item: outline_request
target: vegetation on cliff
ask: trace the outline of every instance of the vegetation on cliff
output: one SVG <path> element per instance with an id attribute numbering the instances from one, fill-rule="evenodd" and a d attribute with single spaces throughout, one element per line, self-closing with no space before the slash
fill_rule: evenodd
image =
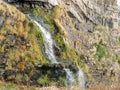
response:
<path id="1" fill-rule="evenodd" d="M 1 16 L 0 17 L 2 20 L 0 26 L 0 39 L 1 41 L 0 46 L 1 52 L 0 52 L 3 57 L 0 58 L 2 60 L 3 58 L 3 62 L 0 63 L 1 65 L 2 63 L 3 67 L 8 74 L 3 78 L 7 80 L 6 81 L 11 80 L 15 82 L 16 83 L 22 84 L 25 83 L 29 83 L 30 80 L 33 74 L 36 73 L 35 68 L 37 65 L 48 64 L 49 62 L 46 57 L 44 53 L 44 41 L 42 37 L 41 33 L 38 27 L 32 22 L 27 19 L 26 16 L 14 7 L 7 4 L 1 1 L 0 4 L 0 12 Z M 56 47 L 58 46 L 60 51 L 55 52 L 59 59 L 60 60 L 71 60 L 71 62 L 77 62 L 78 59 L 79 61 L 79 56 L 77 52 L 66 44 L 65 43 L 63 39 L 64 38 L 59 23 L 55 22 L 55 19 L 57 19 L 55 15 L 57 15 L 57 11 L 59 10 L 59 7 L 57 6 L 48 14 L 47 15 L 45 11 L 40 8 L 38 8 L 35 10 L 31 11 L 31 15 L 32 14 L 43 16 L 42 17 L 50 29 L 57 44 L 58 45 L 54 47 L 57 49 Z M 66 81 L 64 76 L 62 77 L 58 77 L 58 79 L 52 78 L 51 80 L 48 75 L 50 75 L 53 73 L 52 72 L 48 70 L 45 74 L 41 76 L 42 72 L 39 72 L 40 77 L 38 78 L 37 83 L 39 83 L 41 85 L 50 85 L 55 82 L 60 81 L 58 82 L 65 86 Z M 10 73 L 10 72 L 14 72 L 15 73 Z M 54 31 L 56 30 L 57 32 Z M 6 70 L 11 70 L 9 71 Z"/>
<path id="2" fill-rule="evenodd" d="M 2 76 L 7 80 L 14 80 L 12 81 L 21 83 L 29 81 L 32 75 L 36 65 L 41 64 L 45 64 L 49 63 L 44 54 L 43 55 L 43 50 L 44 46 L 42 36 L 40 31 L 38 27 L 32 22 L 27 19 L 25 15 L 18 10 L 13 6 L 7 4 L 2 1 L 0 1 L 0 20 L 1 18 L 0 25 L 0 56 L 1 54 L 0 61 L 1 69 L 8 73 L 8 76 Z M 15 71 L 18 73 L 10 73 L 10 71 Z"/>
<path id="3" fill-rule="evenodd" d="M 39 16 L 37 17 L 42 17 L 44 21 L 45 25 L 46 23 L 51 32 L 54 40 L 55 40 L 54 49 L 56 50 L 54 50 L 58 60 L 63 61 L 61 62 L 66 62 L 68 60 L 69 62 L 73 62 L 77 65 L 82 66 L 81 59 L 80 61 L 80 56 L 81 54 L 73 48 L 67 44 L 68 43 L 64 40 L 66 36 L 65 29 L 61 26 L 63 25 L 59 22 L 58 17 L 59 19 L 59 15 L 61 8 L 60 6 L 55 6 L 49 13 L 47 12 L 43 9 L 39 7 L 38 7 L 35 9 L 28 12 L 35 15 Z"/>
<path id="4" fill-rule="evenodd" d="M 103 82 L 107 83 L 119 82 L 119 73 L 120 55 L 119 51 L 120 37 L 117 36 L 119 30 L 113 28 L 113 20 L 109 14 L 109 12 L 104 10 L 104 15 L 100 16 L 94 11 L 94 8 L 97 12 L 97 8 L 91 7 L 86 7 L 86 4 L 81 1 L 72 2 L 73 0 L 69 2 L 64 1 L 60 2 L 64 4 L 60 6 L 52 6 L 47 3 L 42 3 L 40 8 L 38 5 L 37 8 L 27 10 L 23 10 L 24 13 L 28 13 L 37 21 L 42 23 L 45 28 L 49 29 L 52 35 L 54 42 L 54 52 L 57 60 L 63 64 L 51 64 L 44 52 L 45 50 L 44 41 L 39 27 L 33 22 L 27 18 L 25 14 L 22 13 L 17 9 L 13 6 L 9 5 L 2 1 L 0 1 L 0 75 L 2 70 L 5 74 L 0 76 L 0 78 L 6 81 L 11 81 L 18 84 L 32 84 L 41 86 L 58 85 L 58 86 L 65 85 L 66 81 L 65 76 L 65 71 L 63 70 L 64 66 L 72 68 L 73 72 L 76 72 L 78 66 L 83 68 L 86 75 L 88 84 L 95 82 Z M 5 85 L 13 88 L 12 84 Z M 86 10 L 82 12 L 82 8 L 85 8 Z M 78 2 L 81 4 L 79 5 L 75 4 Z M 104 8 L 99 7 L 102 11 Z M 111 9 L 113 7 L 106 7 Z M 55 71 L 54 68 L 58 68 Z M 68 5 L 71 3 L 71 6 Z M 92 21 L 89 19 L 92 18 Z M 97 84 L 96 87 L 97 89 Z"/>

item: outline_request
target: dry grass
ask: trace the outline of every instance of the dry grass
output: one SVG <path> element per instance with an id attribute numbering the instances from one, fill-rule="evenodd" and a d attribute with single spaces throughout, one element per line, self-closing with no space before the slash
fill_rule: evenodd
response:
<path id="1" fill-rule="evenodd" d="M 94 85 L 92 85 L 87 89 L 82 89 L 78 87 L 59 87 L 55 86 L 43 87 L 29 86 L 24 86 L 12 84 L 13 83 L 0 82 L 0 90 L 120 90 L 120 84 L 116 84 L 108 85 L 102 83 Z"/>
<path id="2" fill-rule="evenodd" d="M 51 86 L 53 87 L 48 87 L 38 88 L 35 90 L 83 90 L 83 89 L 76 87 L 68 87 L 70 88 L 64 87 L 59 87 L 59 88 L 55 86 Z"/>
<path id="3" fill-rule="evenodd" d="M 0 82 L 0 90 L 84 90 L 77 87 L 58 87 L 54 86 L 46 87 L 42 87 L 28 86 L 23 86 L 17 85 L 10 83 Z"/>
<path id="4" fill-rule="evenodd" d="M 95 85 L 91 85 L 88 90 L 120 90 L 120 84 L 117 84 L 107 85 L 100 83 L 102 84 Z"/>
<path id="5" fill-rule="evenodd" d="M 92 85 L 87 89 L 85 89 L 86 90 L 120 90 L 120 85 L 118 84 L 107 85 L 103 84 L 100 84 L 96 85 Z M 58 87 L 58 88 L 54 86 L 50 87 L 37 88 L 36 90 L 83 90 L 85 90 L 80 88 L 76 87 L 67 88 L 65 87 Z"/>

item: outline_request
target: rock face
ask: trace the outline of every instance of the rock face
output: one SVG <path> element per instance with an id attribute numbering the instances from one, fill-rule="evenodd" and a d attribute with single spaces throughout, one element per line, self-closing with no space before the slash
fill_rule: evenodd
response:
<path id="1" fill-rule="evenodd" d="M 115 50 L 117 49 L 119 50 L 118 39 L 119 35 L 118 24 L 117 19 L 118 19 L 117 0 L 71 0 L 61 0 L 59 5 L 62 7 L 60 8 L 58 18 L 57 18 L 59 22 L 63 27 L 61 28 L 64 28 L 64 32 L 66 33 L 63 37 L 65 41 L 67 44 L 83 54 L 82 62 L 87 65 L 90 69 L 88 71 L 84 71 L 87 73 L 88 77 L 91 81 L 94 79 L 99 82 L 109 82 L 109 80 L 116 82 L 117 82 L 120 80 L 118 72 L 120 72 L 119 64 L 118 59 L 119 53 L 120 52 Z M 94 78 L 89 78 L 92 76 Z M 83 68 L 86 69 L 86 67 Z M 113 71 L 114 73 L 114 74 L 112 73 Z M 117 58 L 116 56 L 117 54 Z M 117 65 L 117 69 L 116 67 Z"/>
<path id="2" fill-rule="evenodd" d="M 95 24 L 99 24 L 99 23 L 103 25 L 116 22 L 118 16 L 116 15 L 118 14 L 117 7 L 117 0 L 112 1 L 102 0 L 104 1 L 92 0 L 69 0 L 65 1 L 63 0 L 61 1 L 62 5 L 64 5 L 67 11 L 71 13 L 74 17 L 76 17 L 79 22 L 83 22 L 87 23 L 85 22 L 90 21 Z M 106 17 L 109 16 L 109 18 Z M 116 28 L 118 27 L 113 27 Z"/>
<path id="3" fill-rule="evenodd" d="M 52 13 L 51 17 L 47 18 L 45 14 L 41 15 L 46 17 L 44 19 L 48 18 L 47 19 L 46 23 L 51 25 L 51 23 L 54 24 L 54 29 L 51 30 L 53 37 L 54 37 L 56 33 L 58 40 L 55 38 L 55 43 L 59 42 L 60 45 L 56 44 L 55 48 L 56 52 L 55 53 L 58 58 L 61 54 L 62 55 L 64 60 L 70 62 L 72 56 L 76 59 L 72 62 L 78 62 L 76 63 L 82 62 L 83 71 L 84 71 L 87 78 L 87 84 L 92 83 L 104 82 L 105 83 L 119 83 L 120 81 L 120 45 L 119 47 L 120 40 L 119 36 L 120 31 L 118 29 L 117 19 L 118 15 L 117 8 L 117 0 L 62 0 L 49 0 L 46 2 L 48 2 L 53 5 L 52 9 L 48 7 L 50 5 L 44 4 L 46 5 L 42 4 L 41 8 L 43 8 L 40 10 L 45 10 L 46 14 L 50 15 L 50 13 L 56 10 L 56 12 L 57 13 Z M 15 13 L 17 12 L 11 12 L 11 10 L 7 8 L 7 12 L 2 9 L 1 11 L 1 7 L 5 6 L 6 8 L 6 4 L 2 3 L 1 2 L 0 9 L 0 28 L 4 29 L 3 26 L 8 25 L 13 26 L 16 30 L 12 30 L 11 28 L 5 27 L 6 32 L 4 32 L 4 30 L 0 34 L 0 41 L 1 39 L 0 45 L 1 45 L 0 49 L 2 50 L 0 53 L 0 63 L 2 68 L 3 68 L 0 72 L 2 75 L 4 72 L 4 68 L 11 69 L 12 69 L 15 73 L 16 67 L 19 72 L 22 72 L 18 70 L 22 70 L 24 72 L 28 70 L 28 71 L 32 69 L 31 73 L 26 72 L 25 74 L 30 75 L 31 75 L 32 72 L 32 79 L 28 79 L 26 75 L 26 81 L 30 81 L 30 80 L 34 81 L 35 77 L 36 79 L 35 82 L 40 80 L 40 84 L 41 83 L 43 79 L 42 74 L 40 73 L 45 73 L 43 74 L 52 76 L 51 75 L 52 70 L 56 67 L 58 71 L 53 71 L 54 74 L 58 74 L 60 72 L 60 76 L 65 74 L 59 69 L 63 69 L 63 67 L 58 65 L 59 66 L 51 65 L 52 66 L 47 65 L 43 65 L 40 67 L 35 68 L 36 63 L 39 64 L 38 62 L 42 63 L 48 63 L 44 55 L 40 52 L 38 44 L 40 45 L 40 48 L 44 48 L 43 42 L 42 44 L 43 41 L 36 44 L 38 38 L 33 39 L 34 38 L 28 38 L 27 36 L 31 37 L 35 37 L 31 32 L 33 33 L 33 31 L 29 32 L 30 34 L 32 36 L 26 35 L 27 31 L 24 35 L 23 32 L 25 30 L 29 30 L 28 28 L 26 29 L 23 23 L 27 22 L 27 26 L 34 26 L 34 25 L 28 22 L 23 14 L 18 17 Z M 11 48 L 11 46 L 13 51 L 20 48 L 23 48 L 19 50 L 25 50 L 25 54 L 21 54 L 17 55 L 10 52 Z M 75 66 L 67 66 L 70 67 L 75 71 L 76 71 Z M 68 49 L 65 45 L 67 44 L 70 47 L 72 47 L 72 49 Z M 46 68 L 47 72 L 42 71 L 41 68 Z M 69 52 L 68 54 L 63 51 L 62 48 Z M 6 79 L 11 80 L 11 77 L 5 77 Z M 53 7 L 57 7 L 56 5 L 60 6 L 57 9 Z M 21 22 L 17 25 L 16 26 L 17 21 Z M 20 81 L 24 76 L 24 75 L 20 77 Z M 15 31 L 14 33 L 8 32 L 10 31 Z M 40 15 L 44 12 L 40 11 Z M 75 53 L 71 53 L 74 49 Z M 33 61 L 29 61 L 32 57 Z M 36 38 L 37 37 L 41 36 L 37 34 L 37 35 Z M 41 77 L 40 78 L 37 76 L 41 75 Z M 69 56 L 66 59 L 65 56 Z M 16 76 L 18 80 L 19 76 Z M 45 81 L 47 77 L 44 77 Z M 34 30 L 35 28 L 30 27 Z M 17 26 L 22 26 L 18 28 Z M 62 54 L 59 52 L 64 52 Z M 16 61 L 14 62 L 10 63 L 12 62 L 10 61 Z M 15 52 L 18 53 L 18 51 Z M 52 16 L 52 21 L 51 19 Z M 18 47 L 15 46 L 20 46 Z M 60 59 L 61 61 L 61 56 Z M 7 66 L 4 65 L 9 65 Z"/>
<path id="4" fill-rule="evenodd" d="M 6 81 L 10 81 L 16 83 L 26 84 L 28 83 L 32 85 L 35 84 L 35 85 L 46 86 L 50 85 L 54 82 L 59 85 L 65 85 L 65 73 L 64 68 L 70 68 L 73 72 L 77 73 L 77 69 L 75 64 L 69 64 L 67 63 L 66 65 L 58 64 L 50 64 L 48 60 L 46 60 L 46 57 L 42 51 L 44 49 L 44 44 L 43 42 L 41 33 L 38 27 L 30 21 L 29 21 L 25 15 L 14 7 L 2 1 L 0 1 L 0 20 L 1 18 L 0 25 L 0 80 L 3 79 Z M 41 18 L 40 16 L 40 21 L 42 22 Z"/>
<path id="5" fill-rule="evenodd" d="M 53 5 L 54 5 L 54 6 L 59 4 L 58 1 L 59 0 L 48 0 L 49 3 Z"/>
<path id="6" fill-rule="evenodd" d="M 35 63 L 37 64 L 36 60 L 37 61 L 39 62 L 41 57 L 42 62 L 43 61 L 46 60 L 41 51 L 38 44 L 37 39 L 38 38 L 40 39 L 41 35 L 39 31 L 34 24 L 29 21 L 23 13 L 18 10 L 13 6 L 9 5 L 6 3 L 2 1 L 0 1 L 0 80 L 2 76 L 6 81 L 9 80 L 11 81 L 12 80 L 17 83 L 17 81 L 22 83 L 26 83 L 30 80 L 30 76 L 28 79 L 28 74 L 30 74 L 31 70 L 35 69 Z M 31 30 L 33 30 L 33 28 L 36 32 L 36 35 L 34 31 L 31 34 Z M 26 75 L 25 77 L 27 78 L 22 78 L 24 77 L 23 73 L 24 71 Z M 39 40 L 39 43 L 43 46 L 41 41 Z M 10 77 L 13 76 L 12 78 Z M 36 56 L 35 54 L 36 52 Z M 42 41 L 42 38 L 41 39 Z M 35 53 L 32 53 L 33 52 Z M 29 59 L 30 58 L 32 59 Z"/>

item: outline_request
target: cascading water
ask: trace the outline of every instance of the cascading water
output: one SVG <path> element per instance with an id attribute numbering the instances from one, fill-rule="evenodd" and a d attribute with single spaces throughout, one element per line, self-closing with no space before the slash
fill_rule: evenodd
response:
<path id="1" fill-rule="evenodd" d="M 71 72 L 69 68 L 64 68 L 65 72 L 66 72 L 66 76 L 67 86 L 70 85 L 68 86 L 73 86 L 74 84 L 75 79 L 74 79 L 72 71 Z"/>
<path id="2" fill-rule="evenodd" d="M 73 78 L 75 78 L 72 71 L 68 68 L 64 68 L 65 72 L 66 72 L 66 76 L 67 86 L 74 86 L 75 84 L 75 79 Z M 85 88 L 85 79 L 83 71 L 78 67 L 77 78 L 76 78 L 78 82 L 78 86 L 82 88 Z"/>
<path id="3" fill-rule="evenodd" d="M 45 42 L 45 52 L 48 58 L 51 62 L 52 64 L 56 64 L 54 63 L 58 64 L 58 63 L 54 54 L 53 47 L 53 42 L 50 32 L 48 30 L 35 20 L 33 19 L 28 15 L 27 14 L 28 18 L 29 18 L 39 27 L 42 32 L 43 37 Z M 69 86 L 73 86 L 75 82 L 75 81 L 72 71 L 68 68 L 64 68 L 64 69 L 66 73 L 66 78 L 68 87 Z M 81 69 L 79 67 L 78 76 L 77 74 L 78 78 L 77 76 L 78 80 L 79 86 L 84 88 L 85 86 L 84 75 Z"/>
<path id="4" fill-rule="evenodd" d="M 39 27 L 42 32 L 43 37 L 45 42 L 45 52 L 48 58 L 51 62 L 52 64 L 57 63 L 58 63 L 55 57 L 53 50 L 53 41 L 51 36 L 48 30 L 45 28 L 39 23 L 33 19 L 28 15 L 29 18 Z"/>
<path id="5" fill-rule="evenodd" d="M 78 77 L 78 83 L 80 87 L 85 88 L 85 79 L 83 71 L 78 67 L 78 70 L 79 68 L 77 75 L 78 73 L 77 77 L 78 75 L 77 79 Z"/>

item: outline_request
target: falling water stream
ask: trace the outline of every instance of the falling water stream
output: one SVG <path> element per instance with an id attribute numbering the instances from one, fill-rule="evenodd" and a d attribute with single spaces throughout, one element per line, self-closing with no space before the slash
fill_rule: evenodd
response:
<path id="1" fill-rule="evenodd" d="M 48 58 L 51 62 L 53 64 L 58 64 L 58 63 L 54 54 L 53 47 L 53 42 L 50 32 L 43 26 L 38 22 L 30 17 L 31 16 L 27 15 L 28 17 L 29 18 L 39 27 L 42 33 L 45 43 L 45 52 Z M 67 85 L 72 86 L 74 85 L 75 79 L 72 71 L 68 68 L 64 68 L 64 69 L 66 73 L 66 77 Z M 84 88 L 85 84 L 84 81 L 85 83 L 84 79 L 84 75 L 81 69 L 78 70 L 78 74 L 77 77 L 78 75 L 77 79 L 78 77 L 78 82 L 79 86 Z"/>
<path id="2" fill-rule="evenodd" d="M 44 39 L 45 45 L 44 43 L 45 47 L 45 52 L 48 58 L 51 62 L 53 64 L 58 63 L 55 57 L 53 49 L 53 42 L 50 32 L 48 30 L 35 20 L 33 19 L 28 15 L 28 16 L 40 29 L 42 33 L 42 35 Z"/>
<path id="3" fill-rule="evenodd" d="M 67 86 L 69 85 L 70 86 L 74 85 L 75 79 L 74 79 L 72 71 L 71 72 L 69 68 L 64 68 L 65 72 L 66 72 L 66 76 Z"/>
<path id="4" fill-rule="evenodd" d="M 78 67 L 78 70 L 79 68 L 77 75 L 78 73 L 77 77 L 78 75 L 77 79 L 78 77 L 78 84 L 80 87 L 85 88 L 85 79 L 83 71 L 82 72 L 81 68 Z"/>

